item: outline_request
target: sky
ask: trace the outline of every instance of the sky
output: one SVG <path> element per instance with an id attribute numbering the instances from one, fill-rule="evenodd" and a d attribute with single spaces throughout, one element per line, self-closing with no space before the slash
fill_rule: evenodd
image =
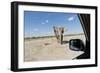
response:
<path id="1" fill-rule="evenodd" d="M 46 36 L 50 36 L 54 35 L 53 26 L 57 26 L 66 27 L 64 28 L 68 30 L 64 32 L 64 35 L 70 34 L 74 34 L 83 33 L 83 30 L 81 24 L 77 15 L 78 14 L 73 13 L 69 13 L 55 12 L 46 12 L 32 11 L 24 11 L 24 33 L 25 37 L 33 37 Z"/>

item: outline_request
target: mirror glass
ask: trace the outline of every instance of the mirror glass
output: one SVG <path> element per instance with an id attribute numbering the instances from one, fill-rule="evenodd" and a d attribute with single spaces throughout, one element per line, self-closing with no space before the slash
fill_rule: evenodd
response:
<path id="1" fill-rule="evenodd" d="M 79 39 L 71 39 L 69 42 L 69 48 L 72 50 L 79 51 L 83 51 L 85 48 L 83 41 Z"/>

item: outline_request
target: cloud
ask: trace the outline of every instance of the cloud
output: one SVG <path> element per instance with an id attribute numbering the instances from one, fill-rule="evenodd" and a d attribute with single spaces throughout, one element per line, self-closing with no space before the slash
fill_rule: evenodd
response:
<path id="1" fill-rule="evenodd" d="M 43 21 L 41 24 L 45 24 Z"/>
<path id="2" fill-rule="evenodd" d="M 45 24 L 49 22 L 48 20 L 43 21 L 45 22 L 41 22 L 41 24 Z"/>
<path id="3" fill-rule="evenodd" d="M 41 24 L 45 24 L 49 22 L 48 20 L 43 21 L 45 22 L 41 22 Z"/>
<path id="4" fill-rule="evenodd" d="M 70 17 L 69 16 L 68 21 L 72 21 L 74 19 L 73 15 L 72 17 Z"/>
<path id="5" fill-rule="evenodd" d="M 48 23 L 48 20 L 44 21 L 47 23 Z"/>
<path id="6" fill-rule="evenodd" d="M 34 31 L 38 31 L 38 29 L 36 28 L 34 29 L 32 30 Z"/>
<path id="7" fill-rule="evenodd" d="M 47 32 L 50 34 L 52 32 Z"/>

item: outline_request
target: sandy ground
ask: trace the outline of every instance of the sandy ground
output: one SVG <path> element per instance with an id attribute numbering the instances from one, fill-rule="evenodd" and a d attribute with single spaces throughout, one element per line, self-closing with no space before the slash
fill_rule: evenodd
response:
<path id="1" fill-rule="evenodd" d="M 24 45 L 25 43 L 24 50 L 24 61 L 28 62 L 31 61 L 40 61 L 55 60 L 71 60 L 76 57 L 84 53 L 83 51 L 73 51 L 69 49 L 69 43 L 66 43 L 62 45 L 58 43 L 57 42 L 56 38 L 54 37 L 50 38 L 43 38 L 37 39 L 25 40 L 25 41 Z M 75 35 L 73 36 L 66 36 L 64 37 L 64 41 L 69 41 L 71 39 L 82 39 L 84 41 L 85 40 L 85 36 L 83 35 Z"/>

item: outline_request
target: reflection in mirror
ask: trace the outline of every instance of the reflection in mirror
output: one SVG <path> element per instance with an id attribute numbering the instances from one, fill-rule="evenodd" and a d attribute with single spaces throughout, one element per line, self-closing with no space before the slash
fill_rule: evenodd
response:
<path id="1" fill-rule="evenodd" d="M 69 42 L 69 47 L 71 50 L 78 51 L 83 51 L 85 48 L 83 41 L 79 39 L 71 39 Z"/>

